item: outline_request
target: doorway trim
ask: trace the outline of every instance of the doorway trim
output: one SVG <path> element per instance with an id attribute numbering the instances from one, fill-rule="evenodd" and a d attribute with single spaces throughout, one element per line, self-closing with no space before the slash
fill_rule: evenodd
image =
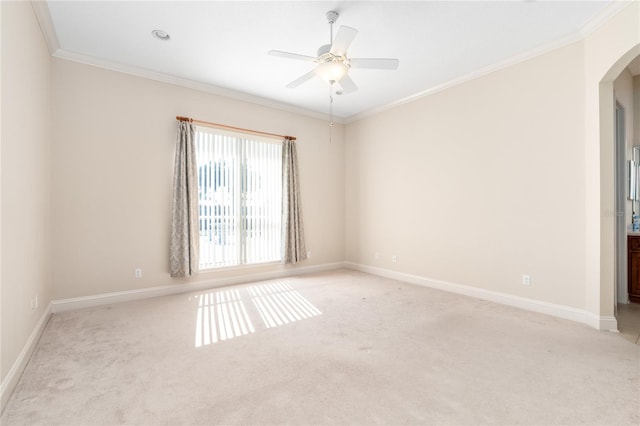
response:
<path id="1" fill-rule="evenodd" d="M 598 133 L 600 157 L 600 189 L 599 193 L 600 203 L 599 250 L 600 270 L 598 286 L 599 293 L 598 298 L 600 325 L 600 330 L 617 330 L 617 322 L 615 314 L 617 304 L 616 295 L 616 230 L 612 218 L 615 207 L 615 143 L 615 97 L 613 83 L 633 59 L 640 55 L 640 43 L 637 43 L 615 61 L 611 65 L 600 81 L 599 86 L 599 129 Z"/>
<path id="2" fill-rule="evenodd" d="M 627 219 L 626 211 L 629 183 L 627 177 L 629 172 L 628 170 L 626 134 L 625 123 L 625 108 L 616 100 L 615 107 L 615 139 L 616 161 L 615 173 L 616 177 L 615 182 L 616 206 L 615 210 L 616 214 L 616 284 L 614 288 L 615 294 L 616 306 L 614 306 L 614 314 L 617 314 L 617 303 L 629 303 L 627 284 Z"/>

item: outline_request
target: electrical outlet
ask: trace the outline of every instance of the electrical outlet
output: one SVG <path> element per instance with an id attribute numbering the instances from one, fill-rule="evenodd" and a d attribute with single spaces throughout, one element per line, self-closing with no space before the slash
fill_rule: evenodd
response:
<path id="1" fill-rule="evenodd" d="M 375 259 L 379 259 L 380 258 L 380 254 L 379 252 L 375 252 L 374 255 Z"/>
<path id="2" fill-rule="evenodd" d="M 35 308 L 36 310 L 39 306 L 39 298 L 37 294 L 36 293 L 35 300 Z"/>
<path id="3" fill-rule="evenodd" d="M 530 275 L 522 275 L 522 285 L 529 286 L 531 285 L 531 279 Z"/>
<path id="4" fill-rule="evenodd" d="M 307 258 L 311 258 L 312 253 L 311 251 L 307 251 Z"/>
<path id="5" fill-rule="evenodd" d="M 397 255 L 392 255 L 391 259 L 393 264 L 397 263 Z"/>
<path id="6" fill-rule="evenodd" d="M 138 268 L 136 268 L 134 272 L 135 279 L 136 278 L 141 278 L 142 276 L 142 269 Z"/>

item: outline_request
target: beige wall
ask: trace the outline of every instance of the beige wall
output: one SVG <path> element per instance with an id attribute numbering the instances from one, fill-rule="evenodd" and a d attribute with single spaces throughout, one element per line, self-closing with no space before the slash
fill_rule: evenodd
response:
<path id="1" fill-rule="evenodd" d="M 313 256 L 301 266 L 341 262 L 344 258 L 344 150 L 342 125 L 336 127 L 330 144 L 328 122 L 94 67 L 55 58 L 53 67 L 55 143 L 53 152 L 54 184 L 54 276 L 55 300 L 189 282 L 170 278 L 168 271 L 168 248 L 174 149 L 178 115 L 282 134 L 295 135 L 298 141 L 303 210 L 307 247 Z M 202 273 L 192 281 L 204 281 L 231 276 L 280 270 L 281 264 L 250 268 Z M 144 271 L 141 279 L 134 279 L 134 270 L 137 266 Z"/>
<path id="2" fill-rule="evenodd" d="M 583 168 L 584 140 L 582 44 L 578 43 L 348 125 L 346 132 L 347 148 L 346 196 L 347 261 L 392 269 L 420 276 L 578 308 L 584 307 L 584 221 L 581 211 L 584 201 Z M 531 287 L 521 285 L 523 273 L 531 276 Z M 393 254 L 398 256 L 397 265 L 390 262 Z"/>
<path id="3" fill-rule="evenodd" d="M 1 374 L 3 383 L 44 311 L 50 302 L 52 294 L 51 271 L 50 205 L 51 193 L 51 59 L 31 6 L 30 2 L 0 2 L 1 18 L 1 153 L 1 283 Z M 39 308 L 31 310 L 31 301 L 37 294 L 39 299 Z"/>
<path id="4" fill-rule="evenodd" d="M 640 51 L 640 3 L 633 2 L 577 43 L 475 80 L 348 125 L 346 133 L 346 232 L 346 257 L 349 261 L 480 288 L 586 310 L 603 319 L 612 318 L 614 312 L 613 153 L 613 81 Z M 520 285 L 522 273 L 532 276 L 531 287 Z M 397 265 L 389 261 L 392 254 L 399 256 Z"/>

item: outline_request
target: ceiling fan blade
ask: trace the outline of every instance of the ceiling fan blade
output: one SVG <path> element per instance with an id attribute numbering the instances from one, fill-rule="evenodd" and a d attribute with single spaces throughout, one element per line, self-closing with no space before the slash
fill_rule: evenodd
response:
<path id="1" fill-rule="evenodd" d="M 397 69 L 399 65 L 399 60 L 394 58 L 353 58 L 349 60 L 352 68 L 382 69 Z"/>
<path id="2" fill-rule="evenodd" d="M 314 69 L 288 84 L 286 87 L 289 88 L 295 88 L 297 87 L 316 76 L 316 72 L 315 69 Z"/>
<path id="3" fill-rule="evenodd" d="M 343 93 L 350 93 L 356 91 L 358 88 L 354 82 L 347 73 L 337 82 L 341 87 Z"/>
<path id="4" fill-rule="evenodd" d="M 276 50 L 272 50 L 267 53 L 272 56 L 281 57 L 289 59 L 308 61 L 312 62 L 316 60 L 317 58 L 305 55 L 298 54 L 282 51 Z"/>
<path id="5" fill-rule="evenodd" d="M 355 37 L 358 31 L 356 29 L 346 26 L 341 26 L 339 29 L 331 47 L 330 53 L 337 56 L 345 56 L 347 50 L 349 46 Z"/>

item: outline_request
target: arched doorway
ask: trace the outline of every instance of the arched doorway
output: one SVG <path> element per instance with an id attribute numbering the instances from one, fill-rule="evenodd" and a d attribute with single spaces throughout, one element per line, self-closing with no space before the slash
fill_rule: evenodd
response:
<path id="1" fill-rule="evenodd" d="M 617 278 L 619 265 L 616 252 L 617 240 L 621 237 L 617 230 L 614 219 L 616 210 L 615 202 L 617 189 L 615 176 L 616 170 L 616 99 L 614 91 L 614 83 L 624 70 L 636 57 L 640 56 L 640 43 L 629 50 L 616 61 L 611 66 L 599 83 L 599 124 L 600 158 L 600 201 L 602 214 L 600 224 L 600 316 L 613 318 L 616 313 L 616 299 Z M 604 328 L 614 328 L 615 326 Z"/>

